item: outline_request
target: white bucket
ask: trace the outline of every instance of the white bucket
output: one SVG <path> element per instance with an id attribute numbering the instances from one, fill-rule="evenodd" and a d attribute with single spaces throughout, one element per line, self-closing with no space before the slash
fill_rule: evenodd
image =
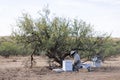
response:
<path id="1" fill-rule="evenodd" d="M 72 71 L 73 66 L 72 65 L 72 60 L 64 60 L 63 62 L 63 66 L 62 67 L 63 71 Z"/>

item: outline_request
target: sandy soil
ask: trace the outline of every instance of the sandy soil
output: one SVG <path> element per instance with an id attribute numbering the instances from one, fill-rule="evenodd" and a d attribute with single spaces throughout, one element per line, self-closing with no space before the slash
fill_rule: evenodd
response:
<path id="1" fill-rule="evenodd" d="M 107 60 L 103 63 L 101 68 L 95 69 L 91 72 L 89 72 L 85 69 L 80 69 L 79 72 L 64 72 L 58 73 L 50 70 L 45 66 L 48 66 L 47 61 L 47 59 L 43 57 L 35 57 L 35 61 L 37 62 L 35 66 L 32 68 L 27 68 L 24 66 L 25 62 L 29 60 L 29 57 L 14 57 L 6 58 L 0 57 L 0 80 L 120 80 L 120 57 L 115 57 Z"/>

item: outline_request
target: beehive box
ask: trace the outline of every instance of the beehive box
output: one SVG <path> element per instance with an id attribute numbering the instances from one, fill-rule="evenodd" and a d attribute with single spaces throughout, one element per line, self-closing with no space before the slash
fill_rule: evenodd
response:
<path id="1" fill-rule="evenodd" d="M 72 60 L 64 60 L 63 62 L 63 66 L 62 67 L 63 71 L 72 71 L 73 67 L 72 64 Z"/>

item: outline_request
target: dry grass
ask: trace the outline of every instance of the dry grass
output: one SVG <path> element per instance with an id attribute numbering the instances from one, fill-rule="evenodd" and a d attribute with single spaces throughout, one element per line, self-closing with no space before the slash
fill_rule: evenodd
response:
<path id="1" fill-rule="evenodd" d="M 80 69 L 79 72 L 67 72 L 57 73 L 50 70 L 46 67 L 44 66 L 48 66 L 46 58 L 40 57 L 35 57 L 36 65 L 32 68 L 28 68 L 23 66 L 24 61 L 28 62 L 29 64 L 29 57 L 14 57 L 6 58 L 0 57 L 0 80 L 119 80 L 120 78 L 120 57 L 112 58 L 112 60 L 108 60 L 103 63 L 103 67 L 94 69 L 95 70 L 91 72 L 87 72 L 87 70 L 85 69 Z"/>

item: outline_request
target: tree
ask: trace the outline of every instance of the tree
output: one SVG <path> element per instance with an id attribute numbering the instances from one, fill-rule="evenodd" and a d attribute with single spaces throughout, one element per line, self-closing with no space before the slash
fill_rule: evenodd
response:
<path id="1" fill-rule="evenodd" d="M 100 42 L 104 41 L 104 40 L 97 38 L 95 38 L 93 32 L 94 32 L 91 25 L 81 20 L 80 21 L 76 19 L 72 20 L 68 20 L 64 18 L 55 17 L 51 19 L 50 20 L 49 15 L 50 11 L 47 9 L 45 9 L 43 10 L 44 14 L 39 13 L 40 15 L 37 20 L 36 18 L 35 20 L 28 14 L 23 14 L 23 17 L 18 20 L 17 26 L 19 29 L 13 32 L 15 39 L 19 41 L 18 42 L 22 43 L 25 45 L 29 45 L 33 49 L 33 53 L 31 55 L 31 65 L 33 60 L 33 55 L 36 54 L 41 51 L 45 51 L 47 56 L 50 58 L 52 58 L 62 66 L 62 61 L 66 58 L 64 57 L 68 56 L 71 49 L 76 49 L 82 51 L 80 52 L 85 51 L 83 52 L 87 51 L 90 53 L 86 55 L 88 56 L 87 57 L 92 57 L 90 56 L 96 53 L 93 53 L 95 46 L 101 44 Z M 105 38 L 104 38 L 104 39 L 108 40 Z M 85 57 L 87 56 L 83 56 Z"/>

